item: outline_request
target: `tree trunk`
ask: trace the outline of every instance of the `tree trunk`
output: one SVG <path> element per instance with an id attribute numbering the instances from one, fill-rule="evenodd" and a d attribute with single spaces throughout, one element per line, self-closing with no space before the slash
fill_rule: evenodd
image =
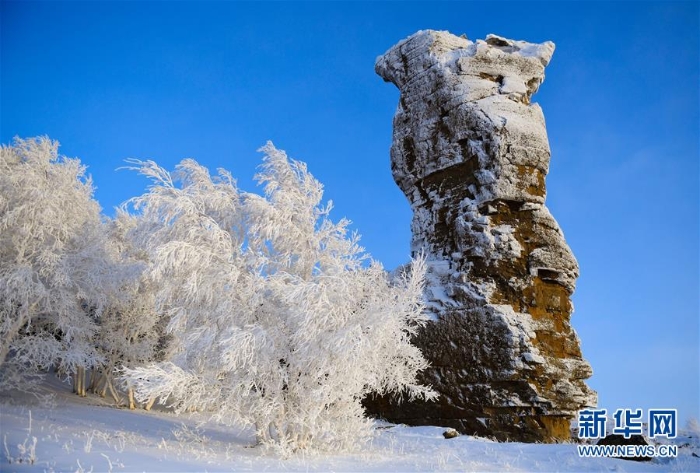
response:
<path id="1" fill-rule="evenodd" d="M 106 394 L 108 387 L 108 376 L 107 374 L 103 374 L 100 379 L 99 384 L 102 387 L 98 386 L 96 390 L 100 397 L 104 398 L 105 396 L 106 398 Z"/>
<path id="2" fill-rule="evenodd" d="M 128 397 L 129 407 L 130 410 L 134 410 L 136 407 L 134 397 L 134 391 L 131 385 L 130 384 L 127 388 L 127 393 Z"/>
<path id="3" fill-rule="evenodd" d="M 73 392 L 79 396 L 84 397 L 86 396 L 85 383 L 85 368 L 81 366 L 77 366 L 74 375 Z"/>
<path id="4" fill-rule="evenodd" d="M 151 397 L 153 398 L 150 398 L 144 407 L 144 408 L 146 411 L 150 411 L 152 407 L 156 400 L 156 397 Z"/>
<path id="5" fill-rule="evenodd" d="M 88 387 L 87 390 L 91 392 L 96 393 L 97 389 L 97 385 L 99 381 L 100 376 L 99 369 L 95 368 L 91 370 L 90 382 Z"/>
<path id="6" fill-rule="evenodd" d="M 107 387 L 109 390 L 118 408 L 121 404 L 121 399 L 115 389 L 112 382 L 111 377 L 112 376 L 108 376 L 107 379 Z"/>
<path id="7" fill-rule="evenodd" d="M 78 394 L 82 397 L 86 397 L 87 396 L 86 383 L 86 374 L 85 367 L 79 367 L 81 383 L 80 381 L 80 394 Z"/>

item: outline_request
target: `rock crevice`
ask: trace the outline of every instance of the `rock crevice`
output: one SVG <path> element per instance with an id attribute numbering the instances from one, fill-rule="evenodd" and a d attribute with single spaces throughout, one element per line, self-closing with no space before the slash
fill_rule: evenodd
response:
<path id="1" fill-rule="evenodd" d="M 427 296 L 434 319 L 416 338 L 416 343 L 433 364 L 421 381 L 432 384 L 442 395 L 436 403 L 395 404 L 382 398 L 367 401 L 370 411 L 392 420 L 417 424 L 442 424 L 467 433 L 528 441 L 548 441 L 569 438 L 569 421 L 579 408 L 596 404 L 596 395 L 583 383 L 593 372 L 581 355 L 579 339 L 569 323 L 573 308 L 570 299 L 580 270 L 561 230 L 545 205 L 545 177 L 549 168 L 550 152 L 542 109 L 530 100 L 544 79 L 544 70 L 553 55 L 554 43 L 533 44 L 492 35 L 474 42 L 443 31 L 421 31 L 402 41 L 376 60 L 376 73 L 399 88 L 401 96 L 395 116 L 391 160 L 393 177 L 412 205 L 412 252 L 426 252 L 429 262 Z"/>

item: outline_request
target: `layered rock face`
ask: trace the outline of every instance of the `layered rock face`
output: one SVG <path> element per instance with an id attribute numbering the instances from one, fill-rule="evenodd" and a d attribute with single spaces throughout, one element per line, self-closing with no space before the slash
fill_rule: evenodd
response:
<path id="1" fill-rule="evenodd" d="M 434 319 L 415 340 L 433 366 L 421 376 L 441 394 L 439 401 L 396 404 L 382 398 L 367 401 L 369 411 L 391 420 L 414 424 L 446 425 L 467 433 L 521 441 L 551 441 L 570 438 L 569 421 L 581 407 L 595 405 L 597 396 L 583 383 L 593 372 L 581 355 L 579 340 L 569 323 L 572 310 L 571 297 L 579 269 L 559 227 L 545 205 L 545 178 L 549 166 L 550 152 L 542 110 L 530 100 L 544 79 L 544 70 L 554 51 L 553 43 L 534 44 L 491 36 L 475 42 L 444 32 L 420 31 L 392 48 L 376 62 L 376 73 L 400 89 L 400 102 L 395 116 L 391 160 L 394 179 L 410 201 L 413 210 L 412 251 L 426 253 L 429 261 L 428 300 Z"/>

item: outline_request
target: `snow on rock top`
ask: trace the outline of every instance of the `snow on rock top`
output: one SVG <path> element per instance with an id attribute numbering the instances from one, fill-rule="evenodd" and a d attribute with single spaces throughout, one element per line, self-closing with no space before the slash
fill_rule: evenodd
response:
<path id="1" fill-rule="evenodd" d="M 536 104 L 530 105 L 530 99 L 544 79 L 544 69 L 554 51 L 554 43 L 548 42 L 541 45 L 509 40 L 493 35 L 475 42 L 443 32 L 427 30 L 418 32 L 394 47 L 376 61 L 375 70 L 385 80 L 395 83 L 403 93 L 394 121 L 402 130 L 394 137 L 405 139 L 392 155 L 394 176 L 402 190 L 438 170 L 462 164 L 474 156 L 481 170 L 478 179 L 481 189 L 475 200 L 481 202 L 499 198 L 525 201 L 544 202 L 544 181 L 550 153 L 542 111 Z M 498 146 L 507 129 L 511 144 L 522 148 L 503 153 L 495 161 L 489 148 Z M 523 176 L 522 166 L 531 166 L 532 170 Z M 468 119 L 470 127 L 461 126 Z"/>
<path id="2" fill-rule="evenodd" d="M 401 92 L 395 116 L 391 160 L 393 177 L 413 207 L 412 251 L 428 253 L 429 271 L 426 294 L 434 320 L 415 339 L 432 365 L 421 381 L 432 384 L 442 394 L 437 403 L 413 403 L 396 406 L 385 398 L 369 404 L 371 410 L 389 419 L 416 424 L 439 423 L 465 432 L 526 441 L 545 441 L 567 438 L 569 421 L 580 407 L 596 404 L 596 395 L 583 383 L 591 374 L 591 367 L 582 357 L 578 339 L 569 322 L 573 309 L 570 299 L 580 270 L 561 230 L 545 205 L 545 177 L 549 169 L 550 151 L 542 109 L 530 100 L 544 80 L 544 71 L 554 52 L 554 43 L 535 44 L 491 35 L 476 42 L 441 31 L 422 30 L 397 44 L 376 60 L 375 71 L 386 81 L 394 83 Z"/>

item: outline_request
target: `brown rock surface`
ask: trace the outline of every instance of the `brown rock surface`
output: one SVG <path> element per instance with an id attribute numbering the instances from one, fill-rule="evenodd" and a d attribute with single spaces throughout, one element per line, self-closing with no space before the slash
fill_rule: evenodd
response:
<path id="1" fill-rule="evenodd" d="M 439 401 L 396 404 L 385 398 L 367 400 L 369 411 L 391 420 L 413 424 L 432 424 L 453 427 L 462 432 L 523 441 L 550 441 L 569 438 L 569 421 L 580 407 L 596 405 L 596 395 L 583 382 L 592 374 L 589 364 L 582 358 L 579 341 L 569 322 L 573 308 L 570 299 L 580 270 L 556 221 L 545 206 L 545 178 L 549 166 L 550 152 L 542 110 L 530 100 L 544 79 L 544 70 L 554 51 L 553 43 L 533 44 L 493 36 L 473 42 L 446 32 L 421 31 L 392 47 L 375 65 L 378 74 L 398 87 L 401 94 L 395 117 L 391 159 L 393 176 L 413 207 L 412 250 L 426 252 L 430 269 L 426 291 L 434 318 L 415 340 L 433 366 L 421 376 L 441 394 Z"/>

